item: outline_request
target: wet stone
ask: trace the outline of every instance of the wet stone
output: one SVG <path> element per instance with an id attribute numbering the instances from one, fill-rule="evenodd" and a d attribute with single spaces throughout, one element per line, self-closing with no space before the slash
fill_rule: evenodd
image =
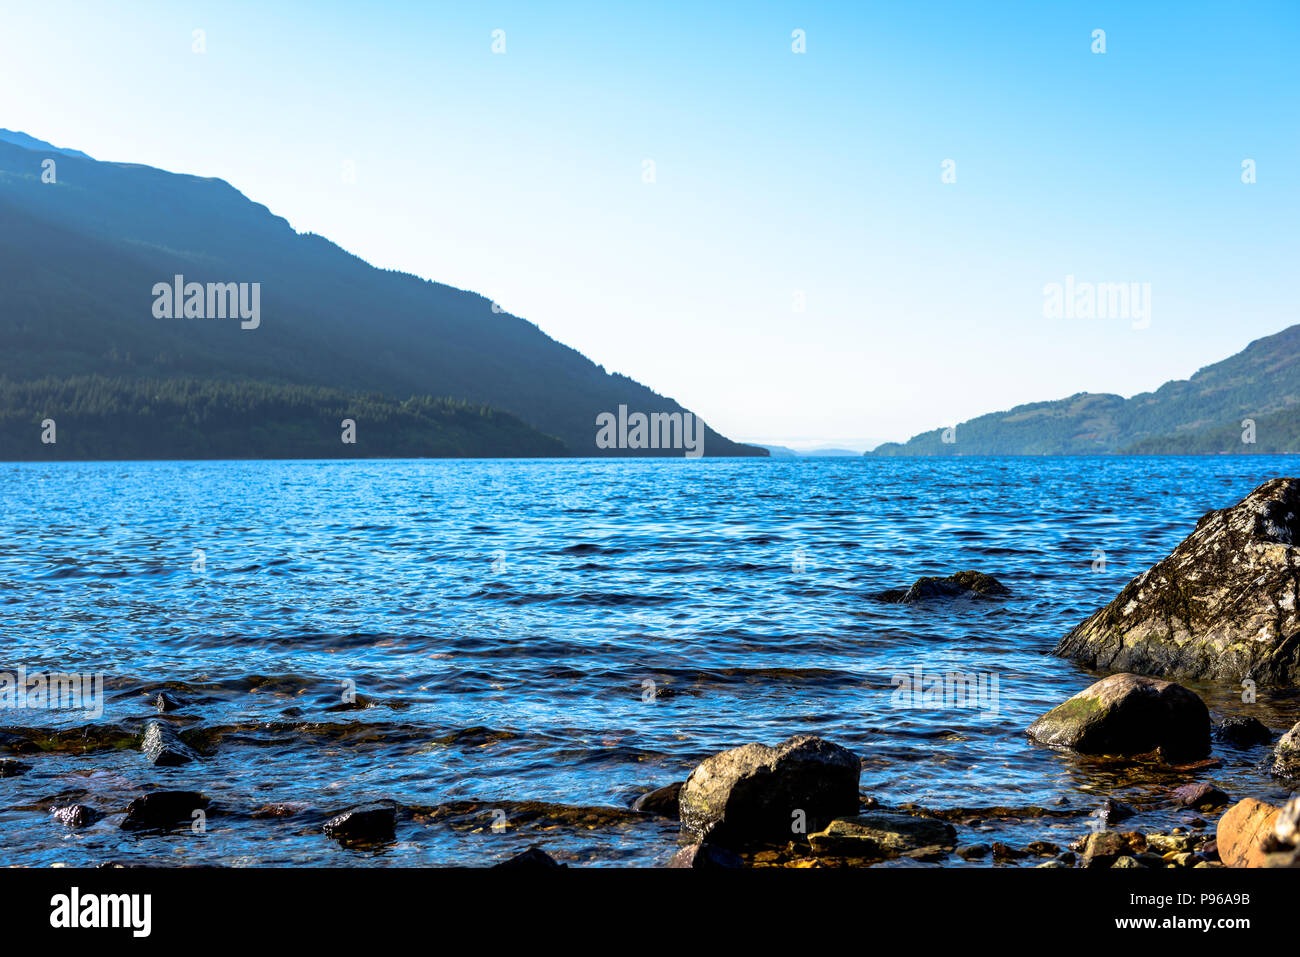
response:
<path id="1" fill-rule="evenodd" d="M 674 854 L 667 866 L 671 868 L 720 869 L 735 869 L 742 868 L 744 863 L 740 855 L 717 845 L 709 844 L 695 844 L 683 848 Z"/>
<path id="2" fill-rule="evenodd" d="M 1225 806 L 1230 802 L 1228 795 L 1210 782 L 1196 782 L 1178 787 L 1171 794 L 1175 802 L 1184 806 L 1201 810 L 1207 810 Z"/>
<path id="3" fill-rule="evenodd" d="M 185 707 L 189 704 L 188 700 L 165 689 L 152 698 L 152 704 L 159 713 L 165 713 L 174 711 Z"/>
<path id="4" fill-rule="evenodd" d="M 679 794 L 684 782 L 678 782 L 652 790 L 639 796 L 632 804 L 633 810 L 663 817 L 677 819 L 680 813 L 679 804 Z"/>
<path id="5" fill-rule="evenodd" d="M 30 770 L 30 765 L 14 759 L 5 758 L 0 760 L 0 778 L 15 777 L 25 773 Z"/>
<path id="6" fill-rule="evenodd" d="M 1216 735 L 1223 742 L 1233 747 L 1246 748 L 1268 743 L 1272 740 L 1272 733 L 1264 724 L 1257 719 L 1247 716 L 1232 716 L 1225 719 L 1216 729 Z"/>
<path id="7" fill-rule="evenodd" d="M 198 755 L 183 742 L 174 728 L 162 721 L 151 720 L 141 743 L 141 751 L 150 763 L 159 767 L 169 767 L 182 765 L 198 760 Z"/>
<path id="8" fill-rule="evenodd" d="M 387 803 L 372 803 L 344 811 L 325 822 L 323 829 L 327 835 L 345 845 L 388 843 L 395 839 L 395 806 Z"/>
<path id="9" fill-rule="evenodd" d="M 549 870 L 554 869 L 567 868 L 568 865 L 558 862 L 543 850 L 540 846 L 534 845 L 525 851 L 497 864 L 493 865 L 493 869 Z"/>
<path id="10" fill-rule="evenodd" d="M 57 822 L 67 827 L 75 829 L 86 827 L 100 819 L 102 815 L 97 811 L 85 805 L 77 804 L 51 807 L 51 813 Z"/>
<path id="11" fill-rule="evenodd" d="M 189 825 L 194 819 L 194 812 L 206 809 L 210 800 L 200 793 L 191 791 L 154 791 L 135 799 L 128 806 L 126 816 L 121 825 L 124 830 L 162 829 L 182 824 Z"/>

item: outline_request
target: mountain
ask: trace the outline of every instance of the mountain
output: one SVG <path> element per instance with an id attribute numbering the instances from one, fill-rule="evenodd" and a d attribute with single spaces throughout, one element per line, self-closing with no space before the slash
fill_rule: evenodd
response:
<path id="1" fill-rule="evenodd" d="M 866 455 L 958 455 L 1287 453 L 1300 451 L 1300 324 L 1250 343 L 1241 353 L 1197 371 L 1190 379 L 1168 382 L 1155 391 L 1125 399 L 1119 395 L 1082 393 L 1063 399 L 1023 405 L 963 422 L 945 436 L 943 428 L 920 434 L 905 443 L 886 443 Z"/>
<path id="2" fill-rule="evenodd" d="M 303 234 L 223 181 L 167 172 L 146 166 L 100 162 L 9 132 L 0 142 L 0 375 L 14 383 L 58 383 L 89 376 L 109 390 L 137 380 L 190 383 L 184 395 L 202 395 L 205 383 L 220 382 L 253 390 L 247 401 L 260 403 L 258 388 L 300 387 L 330 390 L 333 404 L 372 395 L 396 404 L 439 397 L 512 415 L 536 432 L 559 440 L 558 455 L 684 455 L 682 449 L 597 448 L 596 419 L 603 413 L 688 413 L 677 403 L 622 375 L 608 372 L 523 319 L 498 310 L 482 296 L 395 271 L 379 270 L 318 235 Z M 159 293 L 178 277 L 203 285 L 195 302 L 215 311 L 210 284 L 237 283 L 259 307 L 256 328 L 235 318 L 159 318 Z M 765 450 L 738 444 L 706 428 L 705 455 L 765 455 Z M 171 458 L 165 428 L 144 455 Z M 43 182 L 43 160 L 56 160 L 54 182 Z M 519 454 L 535 454 L 540 436 L 529 435 Z M 235 393 L 214 389 L 209 396 L 235 402 Z M 148 432 L 144 420 L 121 425 Z M 239 413 L 233 409 L 206 412 L 228 417 Z M 56 404 L 43 413 L 58 420 Z M 57 390 L 41 401 L 58 402 Z M 397 454 L 375 447 L 374 455 Z M 225 305 L 219 286 L 216 306 Z"/>

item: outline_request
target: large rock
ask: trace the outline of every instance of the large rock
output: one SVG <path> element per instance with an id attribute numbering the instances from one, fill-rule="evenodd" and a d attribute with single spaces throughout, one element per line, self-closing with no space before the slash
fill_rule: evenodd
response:
<path id="1" fill-rule="evenodd" d="M 1137 755 L 1159 750 L 1162 758 L 1173 761 L 1204 756 L 1209 753 L 1211 728 L 1208 710 L 1196 693 L 1170 682 L 1132 674 L 1117 674 L 1097 682 L 1038 719 L 1028 729 L 1029 735 L 1043 743 L 1090 754 Z"/>
<path id="2" fill-rule="evenodd" d="M 1300 779 L 1300 722 L 1299 722 L 1279 739 L 1274 751 L 1272 772 L 1277 776 L 1286 780 L 1295 780 Z"/>
<path id="3" fill-rule="evenodd" d="M 1216 833 L 1217 845 L 1220 860 L 1229 867 L 1261 867 L 1267 864 L 1265 844 L 1266 839 L 1273 834 L 1279 809 L 1254 799 L 1244 799 L 1227 810 L 1218 821 Z"/>
<path id="4" fill-rule="evenodd" d="M 1167 557 L 1129 583 L 1116 598 L 1061 639 L 1055 652 L 1100 670 L 1117 670 L 1176 677 L 1212 678 L 1236 683 L 1246 678 L 1262 683 L 1293 685 L 1300 681 L 1300 622 L 1297 598 L 1300 593 L 1300 478 L 1278 478 L 1263 484 L 1235 506 L 1208 513 L 1199 520 L 1194 532 Z"/>
<path id="5" fill-rule="evenodd" d="M 860 761 L 855 754 L 816 736 L 793 737 L 775 747 L 754 743 L 711 756 L 693 771 L 680 791 L 679 802 L 682 830 L 697 841 L 735 847 L 763 843 L 782 843 L 825 828 L 834 818 L 856 814 L 859 804 Z"/>

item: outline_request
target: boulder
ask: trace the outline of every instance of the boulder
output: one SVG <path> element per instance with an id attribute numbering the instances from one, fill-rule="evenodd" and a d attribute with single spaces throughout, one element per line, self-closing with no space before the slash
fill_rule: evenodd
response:
<path id="1" fill-rule="evenodd" d="M 679 803 L 682 831 L 696 842 L 736 847 L 760 843 L 783 843 L 826 827 L 835 818 L 855 814 L 859 807 L 860 760 L 853 753 L 813 735 L 792 737 L 775 747 L 754 743 L 713 755 L 696 767 L 680 790 Z"/>
<path id="2" fill-rule="evenodd" d="M 945 821 L 892 813 L 875 812 L 832 820 L 824 830 L 809 835 L 809 841 L 816 853 L 841 857 L 865 859 L 877 859 L 897 856 L 913 850 L 934 846 L 953 847 L 956 843 L 956 830 Z"/>
<path id="3" fill-rule="evenodd" d="M 1229 867 L 1260 867 L 1266 865 L 1264 843 L 1266 838 L 1273 833 L 1279 809 L 1257 800 L 1247 798 L 1230 807 L 1218 821 L 1216 835 L 1217 850 L 1221 861 Z"/>
<path id="4" fill-rule="evenodd" d="M 121 829 L 132 830 L 162 829 L 181 824 L 190 824 L 194 819 L 194 812 L 206 809 L 209 803 L 208 798 L 198 792 L 186 791 L 155 791 L 144 795 L 132 801 L 127 808 L 126 816 L 121 824 Z"/>
<path id="5" fill-rule="evenodd" d="M 492 866 L 493 869 L 545 870 L 567 868 L 568 865 L 558 862 L 545 852 L 540 846 L 534 845 L 523 852 Z"/>
<path id="6" fill-rule="evenodd" d="M 141 750 L 152 765 L 163 767 L 178 766 L 198 760 L 198 755 L 183 742 L 175 729 L 163 721 L 150 720 L 141 744 Z"/>
<path id="7" fill-rule="evenodd" d="M 1293 685 L 1300 681 L 1300 615 L 1296 599 L 1300 589 L 1300 478 L 1277 478 L 1258 487 L 1235 506 L 1206 513 L 1192 532 L 1171 554 L 1127 584 L 1116 598 L 1062 638 L 1055 653 L 1099 670 L 1117 670 L 1172 677 L 1205 678 L 1237 683 L 1247 678 L 1264 684 Z"/>
<path id="8" fill-rule="evenodd" d="M 1228 745 L 1239 748 L 1247 748 L 1270 742 L 1272 738 L 1272 732 L 1261 722 L 1253 717 L 1236 715 L 1229 717 L 1222 722 L 1216 730 L 1217 737 Z"/>
<path id="9" fill-rule="evenodd" d="M 743 867 L 744 861 L 737 853 L 713 844 L 694 844 L 683 848 L 674 854 L 667 866 L 671 868 L 722 869 L 737 869 Z"/>
<path id="10" fill-rule="evenodd" d="M 887 602 L 909 604 L 939 598 L 973 597 L 982 598 L 997 598 L 1009 596 L 1011 592 L 994 577 L 977 571 L 965 570 L 946 577 L 922 577 L 906 589 L 890 589 L 876 593 L 871 597 Z"/>
<path id="11" fill-rule="evenodd" d="M 1275 776 L 1288 780 L 1295 780 L 1300 779 L 1300 721 L 1280 738 L 1274 750 L 1272 772 Z"/>
<path id="12" fill-rule="evenodd" d="M 658 788 L 641 795 L 632 803 L 632 810 L 675 819 L 680 817 L 679 794 L 684 783 L 679 782 Z"/>
<path id="13" fill-rule="evenodd" d="M 1028 735 L 1045 744 L 1067 748 L 1088 754 L 1139 755 L 1158 750 L 1165 761 L 1201 757 L 1210 751 L 1210 720 L 1208 710 L 1196 693 L 1170 682 L 1132 674 L 1117 674 L 1097 682 L 1038 719 L 1028 729 Z"/>
<path id="14" fill-rule="evenodd" d="M 375 844 L 391 842 L 395 836 L 395 806 L 388 803 L 376 802 L 347 810 L 327 820 L 323 826 L 324 833 L 345 845 L 362 844 Z"/>

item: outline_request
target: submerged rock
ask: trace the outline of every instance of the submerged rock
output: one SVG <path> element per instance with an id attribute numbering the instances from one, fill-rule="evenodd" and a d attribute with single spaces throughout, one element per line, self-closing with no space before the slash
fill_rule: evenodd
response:
<path id="1" fill-rule="evenodd" d="M 1272 772 L 1275 776 L 1288 780 L 1300 779 L 1300 722 L 1282 736 L 1274 750 Z"/>
<path id="2" fill-rule="evenodd" d="M 76 829 L 88 826 L 103 817 L 99 812 L 85 805 L 77 804 L 51 807 L 51 813 L 57 822 L 67 827 Z"/>
<path id="3" fill-rule="evenodd" d="M 120 827 L 127 830 L 159 829 L 171 827 L 181 823 L 188 824 L 194 820 L 194 812 L 207 809 L 210 800 L 200 793 L 191 791 L 154 791 L 135 799 L 128 806 L 126 816 Z"/>
<path id="4" fill-rule="evenodd" d="M 952 849 L 956 842 L 956 830 L 947 822 L 903 814 L 876 812 L 832 820 L 824 830 L 809 835 L 809 842 L 816 853 L 843 857 L 867 859 L 893 857 L 915 850 L 935 846 Z"/>
<path id="5" fill-rule="evenodd" d="M 1230 801 L 1229 796 L 1223 791 L 1209 782 L 1188 783 L 1175 789 L 1170 793 L 1175 802 L 1186 807 L 1202 810 L 1209 810 L 1227 805 Z"/>
<path id="6" fill-rule="evenodd" d="M 694 844 L 683 848 L 674 854 L 667 866 L 673 868 L 716 869 L 738 869 L 744 867 L 744 862 L 740 855 L 723 847 L 713 844 Z"/>
<path id="7" fill-rule="evenodd" d="M 395 839 L 395 805 L 377 802 L 344 811 L 325 822 L 323 829 L 326 834 L 344 845 L 389 843 Z"/>
<path id="8" fill-rule="evenodd" d="M 1103 824 L 1113 824 L 1133 816 L 1136 812 L 1132 806 L 1107 796 L 1094 814 Z"/>
<path id="9" fill-rule="evenodd" d="M 833 819 L 858 812 L 860 761 L 852 752 L 812 735 L 792 737 L 775 747 L 754 743 L 710 756 L 692 772 L 680 791 L 679 802 L 682 831 L 699 842 L 736 847 L 757 843 L 782 843 L 826 827 Z"/>
<path id="10" fill-rule="evenodd" d="M 907 589 L 891 589 L 875 593 L 872 597 L 882 601 L 907 604 L 938 598 L 974 597 L 995 598 L 1008 596 L 1012 593 L 994 577 L 977 571 L 965 570 L 946 577 L 922 577 Z"/>
<path id="11" fill-rule="evenodd" d="M 1210 751 L 1210 722 L 1208 710 L 1196 693 L 1170 682 L 1131 674 L 1117 674 L 1097 682 L 1038 719 L 1028 729 L 1028 735 L 1044 744 L 1067 747 L 1086 754 L 1138 755 L 1158 750 L 1163 760 L 1177 760 L 1202 756 Z"/>
<path id="12" fill-rule="evenodd" d="M 1267 743 L 1272 740 L 1272 733 L 1260 720 L 1247 716 L 1231 716 L 1223 721 L 1216 730 L 1217 736 L 1225 743 L 1237 748 L 1248 748 L 1260 744 Z"/>
<path id="13" fill-rule="evenodd" d="M 1261 683 L 1296 684 L 1300 679 L 1300 621 L 1296 598 L 1300 590 L 1300 478 L 1277 478 L 1258 487 L 1235 506 L 1205 514 L 1192 533 L 1170 555 L 1133 580 L 1108 604 L 1062 638 L 1054 652 L 1100 670 L 1120 670 L 1175 677 L 1209 678 L 1237 682 L 1248 677 Z"/>
<path id="14" fill-rule="evenodd" d="M 678 782 L 655 789 L 640 796 L 632 803 L 632 810 L 670 818 L 679 818 L 680 814 L 679 801 L 679 796 L 683 783 Z"/>
<path id="15" fill-rule="evenodd" d="M 175 729 L 163 721 L 150 720 L 141 744 L 141 750 L 152 765 L 163 767 L 178 766 L 198 760 L 198 755 L 182 741 Z"/>
<path id="16" fill-rule="evenodd" d="M 497 864 L 492 865 L 492 869 L 513 869 L 534 870 L 567 868 L 567 864 L 557 862 L 538 845 L 530 847 L 525 851 Z"/>
<path id="17" fill-rule="evenodd" d="M 153 705 L 159 713 L 164 713 L 174 711 L 187 706 L 189 702 L 185 699 L 169 691 L 163 690 L 156 695 L 152 700 Z"/>
<path id="18" fill-rule="evenodd" d="M 0 759 L 0 778 L 14 777 L 25 773 L 30 770 L 30 765 L 24 763 L 15 759 Z"/>

